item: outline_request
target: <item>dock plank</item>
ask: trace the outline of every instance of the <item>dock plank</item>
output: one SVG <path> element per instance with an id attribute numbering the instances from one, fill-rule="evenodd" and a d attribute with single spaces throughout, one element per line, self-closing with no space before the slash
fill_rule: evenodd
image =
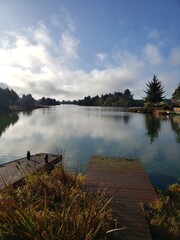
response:
<path id="1" fill-rule="evenodd" d="M 143 213 L 141 206 L 141 203 L 146 204 L 155 200 L 158 198 L 156 193 L 150 182 L 148 176 L 139 160 L 131 160 L 124 158 L 117 158 L 105 157 L 93 156 L 90 160 L 87 170 L 87 181 L 86 185 L 89 191 L 96 191 L 100 189 L 107 189 L 107 197 L 112 196 L 118 188 L 118 190 L 115 195 L 111 204 L 114 219 L 117 219 L 118 228 L 124 226 L 127 228 L 117 234 L 115 239 L 146 240 L 152 240 L 148 225 Z"/>
<path id="2" fill-rule="evenodd" d="M 46 154 L 47 153 L 37 153 L 39 154 L 32 155 L 29 161 L 27 158 L 28 157 L 26 157 L 19 159 L 0 165 L 0 189 L 2 189 L 9 185 L 11 185 L 15 184 L 20 181 L 25 177 L 34 172 L 40 170 L 44 165 L 45 167 L 45 162 L 44 158 Z M 48 162 L 51 166 L 52 165 L 56 164 L 62 160 L 62 156 L 60 156 L 52 154 L 48 154 Z"/>

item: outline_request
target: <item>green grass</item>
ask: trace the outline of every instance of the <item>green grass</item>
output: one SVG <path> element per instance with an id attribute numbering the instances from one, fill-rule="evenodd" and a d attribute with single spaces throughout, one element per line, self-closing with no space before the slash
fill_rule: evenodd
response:
<path id="1" fill-rule="evenodd" d="M 111 211 L 108 207 L 110 200 L 107 200 L 105 192 L 93 194 L 86 191 L 84 187 L 86 177 L 79 173 L 75 174 L 66 171 L 66 170 L 62 163 L 60 166 L 49 173 L 43 171 L 31 175 L 26 178 L 21 186 L 17 187 L 8 187 L 0 192 L 0 238 L 3 239 L 19 240 L 23 239 L 30 240 L 36 240 L 40 239 L 45 240 L 75 240 L 106 239 L 106 233 L 109 229 L 113 221 Z"/>

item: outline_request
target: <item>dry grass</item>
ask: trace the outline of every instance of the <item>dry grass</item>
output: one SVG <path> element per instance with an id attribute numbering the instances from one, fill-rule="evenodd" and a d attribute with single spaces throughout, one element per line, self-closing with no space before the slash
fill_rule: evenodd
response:
<path id="1" fill-rule="evenodd" d="M 42 172 L 33 174 L 26 178 L 25 184 L 15 188 L 9 187 L 4 190 L 0 193 L 0 231 L 1 239 L 22 240 L 20 239 L 33 240 L 39 239 L 46 240 L 50 240 L 54 239 L 61 240 L 75 240 L 106 239 L 106 232 L 109 228 L 112 219 L 111 212 L 107 207 L 110 202 L 106 200 L 105 193 L 90 194 L 84 190 L 85 177 L 80 173 L 74 174 L 66 171 L 65 167 L 61 163 L 61 167 L 55 168 L 50 174 L 43 170 Z"/>
<path id="2" fill-rule="evenodd" d="M 146 212 L 152 235 L 154 240 L 179 240 L 180 238 L 180 184 L 175 183 L 169 186 L 167 193 L 163 196 L 160 192 L 159 195 L 159 199 L 151 204 L 149 209 Z"/>

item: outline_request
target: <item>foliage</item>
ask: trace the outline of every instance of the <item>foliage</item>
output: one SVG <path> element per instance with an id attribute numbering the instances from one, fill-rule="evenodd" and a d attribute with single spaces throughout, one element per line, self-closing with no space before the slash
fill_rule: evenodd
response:
<path id="1" fill-rule="evenodd" d="M 152 81 L 147 83 L 146 86 L 147 86 L 147 90 L 143 92 L 147 93 L 146 94 L 146 96 L 144 98 L 145 101 L 148 102 L 154 106 L 154 104 L 155 104 L 162 101 L 165 97 L 163 94 L 165 93 L 164 88 L 162 85 L 162 84 L 158 79 L 156 75 L 154 75 Z"/>
<path id="2" fill-rule="evenodd" d="M 0 109 L 3 110 L 7 110 L 9 109 L 9 105 L 12 103 L 16 102 L 18 99 L 19 98 L 17 94 L 14 90 L 7 88 L 6 89 L 0 88 Z"/>
<path id="3" fill-rule="evenodd" d="M 41 105 L 56 105 L 60 104 L 59 101 L 58 101 L 54 99 L 42 97 L 41 99 L 37 100 L 35 100 L 31 94 L 26 94 L 28 95 L 23 94 L 22 97 L 22 98 L 18 96 L 16 92 L 14 90 L 7 88 L 6 89 L 0 88 L 0 111 L 6 111 L 10 109 L 10 105 L 19 106 L 24 106 L 28 108 L 38 104 Z"/>
<path id="4" fill-rule="evenodd" d="M 24 95 L 23 93 L 22 98 L 19 98 L 18 102 L 16 103 L 21 106 L 25 106 L 29 107 L 27 106 L 42 105 L 50 106 L 53 105 L 59 105 L 59 101 L 58 101 L 54 99 L 42 97 L 41 99 L 37 100 L 34 99 L 31 94 Z"/>
<path id="5" fill-rule="evenodd" d="M 90 194 L 84 190 L 85 177 L 79 173 L 76 174 L 68 173 L 62 164 L 60 167 L 56 168 L 50 173 L 44 171 L 31 175 L 26 179 L 25 184 L 17 188 L 10 187 L 0 194 L 0 231 L 1 239 L 21 240 L 25 239 L 30 240 L 42 239 L 64 240 L 105 239 L 105 234 L 108 229 L 108 224 L 111 220 L 111 212 L 106 208 L 109 201 L 105 200 L 105 193 Z"/>
<path id="6" fill-rule="evenodd" d="M 172 96 L 173 103 L 176 105 L 177 104 L 178 105 L 179 104 L 180 106 L 180 82 L 179 85 L 175 90 Z"/>
<path id="7" fill-rule="evenodd" d="M 22 105 L 34 105 L 35 104 L 35 100 L 32 96 L 31 94 L 26 94 L 28 95 L 23 94 L 22 97 Z"/>
<path id="8" fill-rule="evenodd" d="M 89 106 L 104 106 L 121 107 L 140 106 L 144 105 L 143 104 L 143 101 L 133 99 L 133 96 L 129 89 L 126 89 L 123 93 L 121 92 L 115 92 L 114 94 L 108 93 L 110 94 L 101 95 L 101 97 L 97 96 L 93 97 L 88 96 L 86 97 L 82 100 L 74 101 L 73 103 L 78 105 Z"/>
<path id="9" fill-rule="evenodd" d="M 51 105 L 59 105 L 59 101 L 58 101 L 54 99 L 42 97 L 41 99 L 37 100 L 37 104 L 50 106 Z"/>
<path id="10" fill-rule="evenodd" d="M 147 216 L 151 231 L 154 240 L 178 240 L 180 235 L 180 184 L 176 183 L 169 186 L 167 193 L 164 195 L 160 194 L 159 199 L 151 204 L 150 208 L 147 212 Z"/>

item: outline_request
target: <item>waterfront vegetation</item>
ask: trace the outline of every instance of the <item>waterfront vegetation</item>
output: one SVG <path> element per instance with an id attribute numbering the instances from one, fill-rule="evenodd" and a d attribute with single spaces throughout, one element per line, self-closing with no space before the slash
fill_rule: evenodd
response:
<path id="1" fill-rule="evenodd" d="M 176 183 L 169 186 L 168 191 L 164 194 L 163 195 L 160 191 L 159 194 L 159 199 L 156 201 L 150 204 L 150 208 L 146 209 L 146 214 L 150 228 L 153 238 L 153 240 L 179 240 L 180 232 L 180 184 Z"/>
<path id="2" fill-rule="evenodd" d="M 135 100 L 133 97 L 133 95 L 129 89 L 127 89 L 123 92 L 118 92 L 106 94 L 99 97 L 98 95 L 94 97 L 88 96 L 81 100 L 76 100 L 72 102 L 73 104 L 87 106 L 92 106 L 117 107 L 126 107 L 139 106 L 143 106 L 143 100 Z"/>
<path id="3" fill-rule="evenodd" d="M 147 90 L 144 90 L 144 91 L 146 95 L 144 98 L 145 102 L 147 102 L 151 104 L 153 106 L 157 103 L 162 101 L 165 98 L 164 93 L 165 93 L 164 86 L 163 87 L 161 81 L 159 81 L 156 75 L 154 75 L 152 81 L 151 81 L 146 84 L 147 88 Z"/>
<path id="4" fill-rule="evenodd" d="M 105 192 L 90 193 L 85 188 L 86 177 L 79 172 L 75 174 L 67 171 L 63 164 L 49 173 L 43 171 L 33 174 L 25 178 L 21 185 L 8 187 L 0 192 L 0 239 L 5 240 L 19 240 L 24 239 L 28 240 L 49 239 L 55 239 L 59 240 L 63 239 L 82 240 L 99 239 L 107 239 L 107 231 L 114 227 L 114 223 L 112 213 L 109 204 L 111 200 L 106 198 Z M 159 192 L 159 199 L 148 207 L 145 211 L 154 240 L 175 240 L 179 239 L 180 231 L 180 184 L 172 184 L 165 195 Z M 71 103 L 88 106 L 121 106 L 125 107 L 134 106 L 143 106 L 143 108 L 132 109 L 133 111 L 152 112 L 169 109 L 171 109 L 169 103 L 164 102 L 157 107 L 156 105 L 157 99 L 151 99 L 153 82 L 158 83 L 154 80 L 147 84 L 148 89 L 145 91 L 146 95 L 144 99 L 146 103 L 142 100 L 134 100 L 131 92 L 128 88 L 123 92 L 117 92 L 99 96 L 92 97 L 88 96 L 83 99 Z M 20 97 L 12 90 L 0 88 L 0 112 L 5 112 L 10 110 L 11 104 L 17 104 L 16 106 L 24 107 L 28 109 L 37 104 L 42 105 L 55 105 L 60 103 L 55 100 L 43 98 L 37 101 L 30 94 Z M 159 118 L 151 114 L 146 114 L 145 119 L 145 123 L 147 131 L 151 144 L 158 136 L 161 127 Z M 6 117 L 2 116 L 0 135 L 11 125 L 15 124 L 19 120 L 17 115 L 11 115 Z M 171 120 L 172 129 L 176 134 L 176 142 L 180 142 L 179 121 Z M 175 91 L 172 98 L 174 106 L 179 106 L 179 86 Z M 159 96 L 163 99 L 164 89 L 160 83 L 161 92 Z"/>
<path id="5" fill-rule="evenodd" d="M 97 95 L 93 97 L 89 96 L 84 97 L 84 99 L 77 100 L 71 101 L 63 101 L 61 102 L 54 99 L 42 97 L 41 99 L 37 100 L 34 99 L 31 94 L 23 94 L 21 98 L 14 90 L 7 88 L 6 89 L 0 88 L 0 112 L 4 112 L 10 110 L 20 110 L 31 109 L 44 106 L 59 105 L 60 103 L 67 104 L 71 104 L 87 106 L 97 106 L 120 107 L 141 107 L 145 106 L 145 112 L 147 108 L 155 107 L 158 104 L 163 101 L 168 109 L 173 106 L 179 106 L 180 100 L 180 84 L 175 90 L 173 94 L 171 99 L 165 99 L 165 92 L 164 87 L 157 77 L 158 76 L 154 75 L 152 81 L 149 81 L 146 85 L 147 89 L 144 90 L 145 96 L 140 99 L 134 99 L 133 94 L 128 88 L 123 92 L 118 92 L 101 95 L 101 96 Z"/>
<path id="6" fill-rule="evenodd" d="M 41 99 L 37 100 L 34 99 L 31 94 L 26 94 L 28 95 L 23 94 L 22 97 L 19 97 L 17 93 L 13 90 L 8 88 L 4 88 L 6 89 L 0 87 L 0 113 L 3 112 L 1 113 L 20 110 L 32 109 L 44 106 L 59 105 L 60 103 L 54 99 L 42 97 Z"/>
<path id="7" fill-rule="evenodd" d="M 142 112 L 152 112 L 152 107 L 157 107 L 157 105 L 160 107 L 164 107 L 169 110 L 173 106 L 171 105 L 178 106 L 179 106 L 180 96 L 179 92 L 180 86 L 176 89 L 172 95 L 172 99 L 165 99 L 165 95 L 164 94 L 165 92 L 164 87 L 161 82 L 157 77 L 158 76 L 154 75 L 152 80 L 147 83 L 146 85 L 147 89 L 145 91 L 144 89 L 145 96 L 140 99 L 134 99 L 133 94 L 129 89 L 127 89 L 123 92 L 119 92 L 111 93 L 99 96 L 97 95 L 93 97 L 89 96 L 85 97 L 84 99 L 64 102 L 61 103 L 73 104 L 87 106 L 93 106 L 124 107 L 143 107 Z"/>
<path id="8" fill-rule="evenodd" d="M 86 177 L 79 172 L 75 173 L 67 171 L 63 164 L 62 164 L 49 173 L 44 170 L 40 171 L 28 176 L 17 186 L 10 186 L 0 192 L 0 236 L 2 240 L 34 240 L 38 239 L 61 240 L 73 239 L 72 240 L 108 239 L 107 232 L 114 227 L 114 223 L 112 213 L 109 204 L 112 199 L 106 199 L 106 192 L 100 192 L 94 193 L 86 191 Z M 180 234 L 180 184 L 176 184 L 170 185 L 166 194 L 159 193 L 159 199 L 151 204 L 148 208 L 145 208 L 145 212 L 150 228 L 152 234 L 153 240 L 177 240 Z"/>
<path id="9" fill-rule="evenodd" d="M 8 187 L 0 193 L 0 233 L 1 239 L 22 240 L 50 239 L 64 240 L 105 239 L 107 230 L 109 230 L 112 222 L 111 210 L 107 208 L 110 200 L 105 199 L 105 192 L 90 193 L 85 190 L 85 177 L 80 173 L 74 174 L 70 172 L 67 172 L 62 164 L 60 167 L 56 168 L 50 173 L 43 171 L 31 175 L 26 178 L 21 186 L 15 187 Z"/>

